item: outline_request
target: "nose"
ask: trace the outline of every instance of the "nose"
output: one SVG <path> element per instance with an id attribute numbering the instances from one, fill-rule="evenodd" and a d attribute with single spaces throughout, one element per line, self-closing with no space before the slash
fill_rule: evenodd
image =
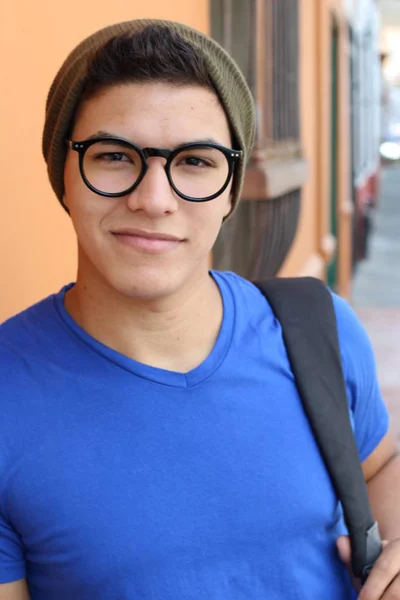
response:
<path id="1" fill-rule="evenodd" d="M 148 167 L 144 177 L 138 186 L 127 198 L 127 204 L 129 209 L 134 212 L 139 211 L 143 211 L 150 217 L 158 217 L 176 212 L 178 205 L 178 199 L 169 183 L 165 169 L 165 159 L 156 157 L 146 159 Z"/>

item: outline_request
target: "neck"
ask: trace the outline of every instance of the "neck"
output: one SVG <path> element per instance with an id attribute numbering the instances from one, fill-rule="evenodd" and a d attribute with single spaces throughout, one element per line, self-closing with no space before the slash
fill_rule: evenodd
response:
<path id="1" fill-rule="evenodd" d="M 211 352 L 219 332 L 223 315 L 222 301 L 218 287 L 205 266 L 200 278 L 199 272 L 187 286 L 170 297 L 154 300 L 145 300 L 128 297 L 111 288 L 104 282 L 84 280 L 78 273 L 77 283 L 65 296 L 65 308 L 75 321 L 90 335 L 105 345 L 124 355 L 144 364 L 176 372 L 187 372 L 201 364 Z"/>

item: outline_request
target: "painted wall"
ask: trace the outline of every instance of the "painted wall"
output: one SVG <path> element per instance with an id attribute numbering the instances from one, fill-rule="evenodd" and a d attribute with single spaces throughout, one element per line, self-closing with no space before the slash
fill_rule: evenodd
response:
<path id="1" fill-rule="evenodd" d="M 0 322 L 45 296 L 56 291 L 75 277 L 76 259 L 75 239 L 69 218 L 59 205 L 48 182 L 45 165 L 41 152 L 41 139 L 46 97 L 51 81 L 68 53 L 82 39 L 99 28 L 115 22 L 137 18 L 163 18 L 180 21 L 205 32 L 209 30 L 208 0 L 147 0 L 143 2 L 129 0 L 95 1 L 69 0 L 65 3 L 46 0 L 15 0 L 2 3 L 0 23 L 0 68 L 2 76 L 0 103 L 2 142 L 0 148 L 0 178 L 2 201 L 0 228 L 1 249 L 0 256 L 0 276 L 2 283 L 0 297 Z"/>
<path id="2" fill-rule="evenodd" d="M 297 235 L 290 252 L 280 272 L 280 276 L 289 276 L 307 274 L 323 277 L 325 263 L 318 251 L 318 238 L 317 234 L 319 181 L 318 180 L 318 108 L 317 104 L 318 96 L 318 72 L 316 60 L 318 44 L 317 33 L 318 18 L 317 11 L 317 4 L 321 0 L 302 0 L 299 4 L 300 33 L 299 37 L 300 43 L 300 119 L 302 144 L 304 151 L 304 156 L 308 162 L 309 178 L 302 191 L 302 207 Z"/>

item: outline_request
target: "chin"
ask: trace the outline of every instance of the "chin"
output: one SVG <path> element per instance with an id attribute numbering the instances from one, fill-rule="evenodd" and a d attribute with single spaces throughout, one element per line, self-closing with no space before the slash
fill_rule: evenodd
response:
<path id="1" fill-rule="evenodd" d="M 184 279 L 181 272 L 173 274 L 166 269 L 147 269 L 134 269 L 128 274 L 124 273 L 117 277 L 115 272 L 106 278 L 108 285 L 121 295 L 134 299 L 147 300 L 156 300 L 175 294 L 184 284 Z"/>

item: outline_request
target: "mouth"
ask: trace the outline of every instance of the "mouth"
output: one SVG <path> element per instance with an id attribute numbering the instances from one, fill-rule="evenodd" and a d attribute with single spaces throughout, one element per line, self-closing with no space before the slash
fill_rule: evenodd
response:
<path id="1" fill-rule="evenodd" d="M 146 252 L 153 253 L 162 253 L 170 251 L 177 248 L 185 240 L 170 234 L 134 229 L 120 229 L 111 232 L 116 241 L 121 245 Z"/>

